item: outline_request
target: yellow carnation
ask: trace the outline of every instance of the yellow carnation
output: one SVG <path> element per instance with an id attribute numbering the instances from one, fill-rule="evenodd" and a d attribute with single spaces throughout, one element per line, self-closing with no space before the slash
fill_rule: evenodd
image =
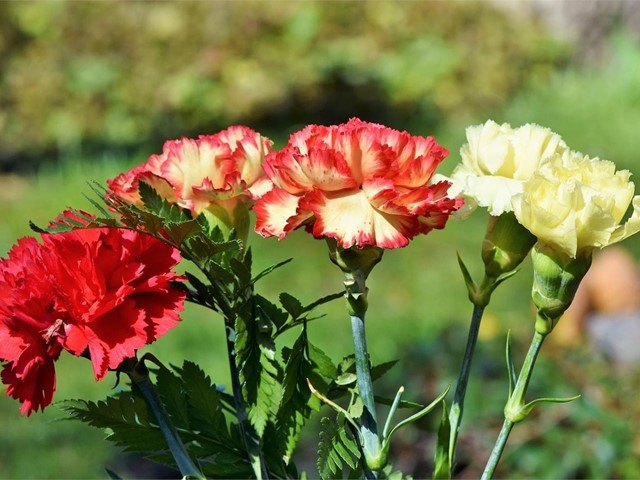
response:
<path id="1" fill-rule="evenodd" d="M 468 127 L 466 131 L 467 141 L 461 148 L 462 163 L 457 166 L 452 175 L 453 187 L 449 190 L 449 194 L 456 195 L 460 194 L 483 207 L 487 207 L 490 214 L 496 216 L 513 210 L 511 203 L 513 196 L 522 192 L 522 184 L 531 177 L 543 160 L 557 153 L 562 153 L 568 149 L 561 137 L 547 128 L 532 123 L 514 129 L 507 123 L 500 125 L 490 120 L 483 124 Z"/>
<path id="2" fill-rule="evenodd" d="M 630 173 L 625 170 L 618 171 L 612 162 L 589 157 L 577 152 L 569 151 L 561 155 L 556 153 L 544 163 L 523 186 L 523 191 L 512 199 L 517 220 L 543 243 L 574 258 L 578 255 L 588 254 L 593 247 L 601 248 L 624 239 L 640 230 L 640 196 L 634 196 L 634 184 L 629 181 Z M 633 206 L 633 213 L 626 223 L 620 224 L 631 202 Z"/>

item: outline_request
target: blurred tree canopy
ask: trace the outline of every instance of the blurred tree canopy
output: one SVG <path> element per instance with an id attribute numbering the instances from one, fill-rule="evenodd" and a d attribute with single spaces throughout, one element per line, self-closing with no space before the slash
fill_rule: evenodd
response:
<path id="1" fill-rule="evenodd" d="M 495 110 L 530 79 L 545 79 L 569 58 L 567 49 L 553 40 L 531 19 L 506 16 L 487 3 L 459 2 L 270 2 L 228 1 L 224 2 L 0 2 L 0 170 L 27 166 L 46 156 L 66 156 L 84 150 L 138 146 L 182 135 L 213 132 L 232 123 L 246 123 L 269 131 L 302 123 L 341 122 L 356 114 L 368 120 L 403 124 L 418 117 L 427 129 L 450 117 Z"/>

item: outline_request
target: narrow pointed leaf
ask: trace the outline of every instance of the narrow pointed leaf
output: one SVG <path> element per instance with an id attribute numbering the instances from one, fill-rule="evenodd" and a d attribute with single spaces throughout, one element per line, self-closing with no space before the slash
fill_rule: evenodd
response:
<path id="1" fill-rule="evenodd" d="M 393 434 L 400 428 L 406 425 L 414 422 L 421 418 L 433 410 L 444 398 L 447 394 L 451 386 L 448 386 L 443 393 L 442 393 L 430 404 L 422 410 L 398 423 L 389 433 L 387 437 L 383 441 L 384 443 L 388 443 Z"/>
<path id="2" fill-rule="evenodd" d="M 434 456 L 434 466 L 433 479 L 451 479 L 451 470 L 452 452 L 450 452 L 450 439 L 451 429 L 448 409 L 445 401 L 443 399 L 443 412 L 438 431 L 436 448 Z"/>
<path id="3" fill-rule="evenodd" d="M 544 397 L 546 398 L 539 398 L 528 403 L 522 407 L 522 411 L 526 417 L 528 416 L 535 406 L 545 403 L 567 403 L 579 399 L 582 395 L 577 395 L 572 397 L 558 398 Z"/>
<path id="4" fill-rule="evenodd" d="M 506 351 L 505 349 L 507 367 L 508 371 L 509 389 L 509 397 L 513 393 L 517 380 L 517 376 L 514 363 L 511 347 L 511 342 L 510 329 L 507 334 Z"/>

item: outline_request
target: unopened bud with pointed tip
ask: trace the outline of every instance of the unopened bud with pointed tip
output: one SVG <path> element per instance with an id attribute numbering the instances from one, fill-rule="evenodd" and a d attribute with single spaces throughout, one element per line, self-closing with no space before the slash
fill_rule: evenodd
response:
<path id="1" fill-rule="evenodd" d="M 536 332 L 545 335 L 551 332 L 562 315 L 571 304 L 580 283 L 590 267 L 592 258 L 591 251 L 585 252 L 576 258 L 572 258 L 562 251 L 555 250 L 543 244 L 537 244 L 532 251 L 532 258 L 534 270 L 534 275 L 532 291 L 532 298 L 537 310 L 537 314 L 535 326 Z"/>

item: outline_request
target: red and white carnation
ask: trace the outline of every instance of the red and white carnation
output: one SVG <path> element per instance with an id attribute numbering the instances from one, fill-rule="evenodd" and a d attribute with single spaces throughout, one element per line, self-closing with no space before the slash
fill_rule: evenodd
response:
<path id="1" fill-rule="evenodd" d="M 195 217 L 204 210 L 220 211 L 233 218 L 233 211 L 239 202 L 250 203 L 251 199 L 247 192 L 247 188 L 263 175 L 262 164 L 265 155 L 271 150 L 272 142 L 246 126 L 232 126 L 214 135 L 203 135 L 196 139 L 185 138 L 165 142 L 162 154 L 151 156 L 146 163 L 118 176 L 108 182 L 109 189 L 115 196 L 128 203 L 137 204 L 141 203 L 138 187 L 141 181 L 149 184 L 165 199 L 191 211 Z"/>
<path id="2" fill-rule="evenodd" d="M 449 152 L 437 144 L 433 137 L 414 136 L 380 125 L 353 119 L 347 123 L 335 126 L 323 126 L 311 125 L 292 135 L 286 147 L 267 156 L 264 166 L 266 176 L 254 184 L 251 191 L 257 202 L 254 208 L 257 218 L 256 231 L 262 235 L 282 238 L 295 229 L 304 225 L 317 238 L 325 237 L 334 238 L 342 248 L 373 246 L 395 248 L 406 246 L 415 235 L 444 227 L 449 215 L 462 206 L 462 198 L 449 198 L 446 193 L 451 183 L 446 181 L 428 185 L 436 168 Z"/>

